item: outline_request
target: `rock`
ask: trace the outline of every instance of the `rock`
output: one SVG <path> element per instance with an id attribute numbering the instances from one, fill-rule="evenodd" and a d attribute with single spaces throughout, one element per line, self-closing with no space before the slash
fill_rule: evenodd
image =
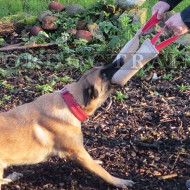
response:
<path id="1" fill-rule="evenodd" d="M 37 26 L 33 26 L 30 31 L 30 35 L 33 36 L 37 36 L 40 31 L 44 31 L 41 27 Z"/>
<path id="2" fill-rule="evenodd" d="M 190 46 L 190 33 L 186 33 L 188 34 L 185 34 L 179 37 L 175 42 L 178 43 L 183 46 Z"/>
<path id="3" fill-rule="evenodd" d="M 97 24 L 98 23 L 94 23 L 92 24 L 88 24 L 87 27 L 90 32 L 92 35 L 93 36 L 95 36 L 93 37 L 100 35 L 104 40 L 104 36 L 102 32 Z"/>
<path id="4" fill-rule="evenodd" d="M 152 80 L 153 81 L 160 79 L 159 78 L 157 74 L 158 73 L 153 73 Z"/>
<path id="5" fill-rule="evenodd" d="M 77 24 L 76 28 L 78 29 L 76 30 L 84 30 L 86 26 L 86 22 L 84 21 L 78 21 Z"/>
<path id="6" fill-rule="evenodd" d="M 147 8 L 143 8 L 139 10 L 137 9 L 133 9 L 129 11 L 128 16 L 132 18 L 132 23 L 139 23 L 139 22 L 144 25 L 146 23 L 147 17 Z"/>
<path id="7" fill-rule="evenodd" d="M 51 1 L 51 3 L 49 5 L 49 10 L 57 12 L 60 12 L 64 10 L 65 9 L 64 5 L 60 3 L 55 1 Z"/>
<path id="8" fill-rule="evenodd" d="M 42 23 L 42 28 L 48 30 L 54 30 L 58 28 L 58 25 L 54 23 L 57 19 L 56 17 L 52 16 L 47 16 L 43 18 Z"/>
<path id="9" fill-rule="evenodd" d="M 88 41 L 89 42 L 93 41 L 92 40 L 92 35 L 89 31 L 83 30 L 78 30 L 76 34 L 76 39 L 84 39 Z"/>
<path id="10" fill-rule="evenodd" d="M 78 4 L 74 4 L 66 7 L 66 11 L 69 15 L 73 15 L 77 13 L 81 14 L 80 13 L 84 10 L 84 7 Z"/>
<path id="11" fill-rule="evenodd" d="M 113 14 L 116 12 L 116 9 L 114 5 L 103 5 L 102 9 L 108 13 Z"/>
<path id="12" fill-rule="evenodd" d="M 65 31 L 68 33 L 74 35 L 76 35 L 77 31 L 76 29 L 70 28 Z"/>
<path id="13" fill-rule="evenodd" d="M 116 5 L 122 9 L 129 9 L 136 8 L 142 5 L 146 0 L 117 0 L 116 3 Z"/>
<path id="14" fill-rule="evenodd" d="M 38 19 L 41 23 L 43 19 L 43 18 L 47 16 L 51 16 L 52 12 L 48 10 L 49 11 L 45 11 L 39 14 L 38 17 Z"/>
<path id="15" fill-rule="evenodd" d="M 14 172 L 8 176 L 7 175 L 7 179 L 9 179 L 13 182 L 17 180 L 18 180 L 23 177 L 23 174 L 21 173 Z"/>

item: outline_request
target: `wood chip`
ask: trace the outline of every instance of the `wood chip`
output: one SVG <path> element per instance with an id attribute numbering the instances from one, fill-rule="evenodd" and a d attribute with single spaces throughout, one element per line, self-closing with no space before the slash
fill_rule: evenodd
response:
<path id="1" fill-rule="evenodd" d="M 176 174 L 168 174 L 170 175 L 161 176 L 160 179 L 164 179 L 162 180 L 173 178 L 179 176 Z"/>

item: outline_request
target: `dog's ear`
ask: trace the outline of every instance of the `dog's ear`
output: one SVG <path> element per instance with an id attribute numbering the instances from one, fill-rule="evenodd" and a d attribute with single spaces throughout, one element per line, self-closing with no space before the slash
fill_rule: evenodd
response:
<path id="1" fill-rule="evenodd" d="M 84 103 L 85 107 L 89 104 L 91 100 L 97 98 L 99 94 L 97 89 L 93 86 L 91 86 L 89 87 L 84 89 L 83 92 Z"/>

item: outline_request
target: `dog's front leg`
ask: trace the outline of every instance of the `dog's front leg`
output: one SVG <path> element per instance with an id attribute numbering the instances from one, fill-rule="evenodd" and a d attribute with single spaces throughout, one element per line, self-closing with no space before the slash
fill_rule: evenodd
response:
<path id="1" fill-rule="evenodd" d="M 4 184 L 8 184 L 8 183 L 12 182 L 12 180 L 7 178 L 3 178 L 4 169 L 3 166 L 0 165 L 0 190 L 1 190 L 1 186 Z"/>
<path id="2" fill-rule="evenodd" d="M 2 165 L 0 163 L 0 190 L 1 190 L 1 186 L 4 182 L 3 181 L 3 177 L 4 169 Z"/>
<path id="3" fill-rule="evenodd" d="M 1 190 L 1 186 L 3 178 L 3 170 L 4 172 L 3 166 L 2 168 L 0 164 L 0 190 Z"/>
<path id="4" fill-rule="evenodd" d="M 130 180 L 126 180 L 114 177 L 115 176 L 110 175 L 107 171 L 94 161 L 85 149 L 84 148 L 78 152 L 77 153 L 75 156 L 76 156 L 73 160 L 77 161 L 78 163 L 93 173 L 97 175 L 107 182 L 121 188 L 126 188 L 128 185 L 129 187 L 133 186 L 134 182 Z"/>

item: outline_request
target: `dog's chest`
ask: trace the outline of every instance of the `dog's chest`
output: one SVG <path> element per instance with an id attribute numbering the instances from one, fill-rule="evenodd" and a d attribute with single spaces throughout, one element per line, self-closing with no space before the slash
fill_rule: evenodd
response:
<path id="1" fill-rule="evenodd" d="M 52 117 L 53 115 L 53 117 L 58 119 L 69 124 L 73 126 L 76 126 L 80 127 L 81 126 L 81 122 L 69 111 L 67 110 L 69 109 L 65 108 L 62 110 L 63 109 L 57 110 L 59 109 L 54 110 L 51 114 Z"/>

